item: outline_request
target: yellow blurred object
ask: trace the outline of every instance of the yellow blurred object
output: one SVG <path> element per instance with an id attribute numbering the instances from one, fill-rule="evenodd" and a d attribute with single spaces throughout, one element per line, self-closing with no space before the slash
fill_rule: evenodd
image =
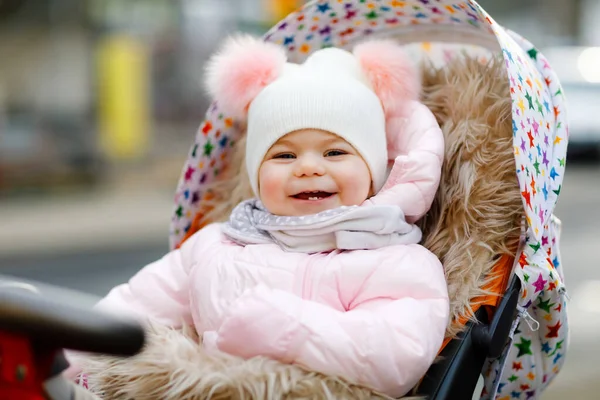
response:
<path id="1" fill-rule="evenodd" d="M 293 12 L 302 6 L 306 2 L 302 0 L 263 0 L 265 3 L 265 7 L 270 17 L 274 23 L 284 18 L 289 14 Z"/>
<path id="2" fill-rule="evenodd" d="M 129 160 L 141 158 L 146 154 L 149 147 L 150 83 L 148 53 L 143 43 L 130 36 L 122 35 L 113 35 L 107 37 L 100 42 L 98 49 L 98 95 L 100 144 L 107 157 L 114 160 Z"/>

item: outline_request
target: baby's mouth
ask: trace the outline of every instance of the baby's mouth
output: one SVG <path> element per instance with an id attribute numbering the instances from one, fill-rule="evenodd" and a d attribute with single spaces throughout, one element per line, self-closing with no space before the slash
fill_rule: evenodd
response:
<path id="1" fill-rule="evenodd" d="M 309 191 L 305 192 L 302 192 L 292 196 L 291 197 L 302 200 L 316 201 L 324 199 L 329 197 L 335 194 L 335 193 L 328 192 L 322 191 Z"/>

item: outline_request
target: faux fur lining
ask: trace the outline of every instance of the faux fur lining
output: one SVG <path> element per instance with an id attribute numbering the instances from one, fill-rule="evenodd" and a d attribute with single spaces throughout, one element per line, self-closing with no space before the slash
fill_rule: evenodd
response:
<path id="1" fill-rule="evenodd" d="M 506 71 L 503 59 L 493 59 L 487 65 L 468 58 L 456 60 L 440 70 L 428 69 L 424 76 L 424 102 L 436 116 L 445 136 L 445 157 L 440 186 L 431 210 L 420 222 L 424 235 L 423 245 L 435 254 L 443 263 L 449 290 L 452 320 L 447 331 L 447 336 L 455 336 L 463 327 L 456 323 L 461 317 L 472 315 L 472 299 L 487 293 L 482 289 L 491 277 L 489 273 L 496 262 L 502 255 L 509 254 L 514 255 L 517 249 L 524 213 L 516 173 L 513 149 L 511 101 Z"/>
<path id="2" fill-rule="evenodd" d="M 419 222 L 425 234 L 423 244 L 442 260 L 449 288 L 452 320 L 447 330 L 447 337 L 454 336 L 463 327 L 455 322 L 461 317 L 471 315 L 472 300 L 484 293 L 483 287 L 491 278 L 489 272 L 502 254 L 514 254 L 518 243 L 523 212 L 513 157 L 511 106 L 507 77 L 503 61 L 497 58 L 484 65 L 473 58 L 455 59 L 443 69 L 425 68 L 423 80 L 423 101 L 435 114 L 445 135 L 446 147 L 441 183 L 431 211 Z M 93 390 L 109 399 L 181 399 L 185 400 L 208 399 L 329 399 L 352 398 L 358 399 L 385 398 L 366 389 L 348 384 L 341 380 L 262 358 L 243 360 L 224 354 L 208 356 L 190 333 L 160 327 L 150 329 L 148 346 L 139 356 L 128 359 L 104 357 L 91 359 L 86 368 Z M 210 187 L 213 197 L 204 220 L 224 220 L 237 203 L 252 196 L 244 166 L 244 141 L 240 139 L 228 176 Z M 198 219 L 196 227 L 204 223 Z"/>
<path id="3" fill-rule="evenodd" d="M 148 344 L 143 352 L 137 356 L 127 359 L 120 359 L 112 357 L 95 357 L 87 361 L 85 371 L 89 376 L 90 389 L 104 399 L 127 400 L 131 399 L 142 400 L 158 399 L 165 400 L 194 400 L 209 399 L 213 400 L 236 399 L 324 399 L 328 400 L 345 399 L 390 399 L 385 396 L 376 394 L 365 388 L 348 384 L 341 379 L 303 370 L 298 366 L 284 364 L 262 357 L 245 360 L 223 353 L 216 356 L 207 354 L 199 343 L 194 329 L 175 330 L 162 326 L 148 326 Z"/>

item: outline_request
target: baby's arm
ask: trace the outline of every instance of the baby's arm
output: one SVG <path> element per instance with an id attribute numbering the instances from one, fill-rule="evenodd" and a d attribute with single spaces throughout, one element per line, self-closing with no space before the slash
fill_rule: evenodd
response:
<path id="1" fill-rule="evenodd" d="M 162 324 L 177 327 L 185 320 L 189 322 L 189 307 L 187 299 L 188 288 L 187 271 L 182 260 L 182 249 L 177 249 L 167 254 L 159 260 L 146 266 L 132 277 L 128 282 L 117 286 L 110 291 L 107 296 L 97 303 L 96 308 L 113 313 L 126 313 L 142 319 L 151 319 Z"/>
<path id="2" fill-rule="evenodd" d="M 352 382 L 364 385 L 394 397 L 401 396 L 411 389 L 424 374 L 433 361 L 442 343 L 449 315 L 447 288 L 441 264 L 432 254 L 420 247 L 421 251 L 414 252 L 400 260 L 391 257 L 368 278 L 354 297 L 348 312 L 341 312 L 319 303 L 302 299 L 286 292 L 259 287 L 246 294 L 231 311 L 218 333 L 217 346 L 223 351 L 247 358 L 262 355 L 283 361 L 296 363 L 309 369 L 331 375 L 341 376 Z"/>
<path id="3" fill-rule="evenodd" d="M 189 273 L 192 265 L 203 262 L 202 257 L 203 249 L 219 235 L 218 226 L 210 225 L 189 238 L 180 248 L 166 254 L 163 258 L 148 265 L 135 274 L 128 282 L 115 287 L 101 300 L 96 304 L 95 308 L 111 313 L 126 314 L 138 319 L 143 322 L 148 320 L 175 328 L 180 327 L 183 323 L 188 324 L 192 323 L 189 300 Z M 72 367 L 64 374 L 69 377 L 74 377 L 79 371 L 79 361 L 80 355 L 72 352 L 67 352 L 67 356 Z"/>
<path id="4" fill-rule="evenodd" d="M 386 128 L 390 137 L 388 144 L 388 157 L 394 161 L 392 169 L 384 186 L 377 195 L 367 200 L 364 204 L 392 204 L 400 206 L 404 213 L 408 222 L 413 222 L 421 218 L 430 208 L 439 185 L 444 154 L 444 136 L 432 112 L 424 105 L 418 102 L 412 102 L 409 108 L 409 115 L 405 118 L 393 117 L 388 120 Z"/>

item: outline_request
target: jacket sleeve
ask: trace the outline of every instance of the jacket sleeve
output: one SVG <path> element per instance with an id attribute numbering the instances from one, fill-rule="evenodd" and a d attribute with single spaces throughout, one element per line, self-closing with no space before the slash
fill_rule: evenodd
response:
<path id="1" fill-rule="evenodd" d="M 400 269 L 404 272 L 386 276 L 393 269 L 393 259 L 383 268 L 370 275 L 356 294 L 348 311 L 343 312 L 319 303 L 302 299 L 290 293 L 260 286 L 250 291 L 238 301 L 217 333 L 217 345 L 220 350 L 246 358 L 262 355 L 289 363 L 296 363 L 310 370 L 345 378 L 350 382 L 360 384 L 394 397 L 402 396 L 414 386 L 433 362 L 442 343 L 449 315 L 447 288 L 441 264 L 430 252 L 424 250 L 411 258 L 411 265 Z M 409 268 L 413 274 L 404 274 Z"/>
<path id="2" fill-rule="evenodd" d="M 129 314 L 135 317 L 152 320 L 164 325 L 178 327 L 184 322 L 191 322 L 189 310 L 188 295 L 188 270 L 183 259 L 183 249 L 176 249 L 158 260 L 146 266 L 137 273 L 126 283 L 117 286 L 110 291 L 95 307 L 100 310 L 112 313 Z"/>
<path id="3" fill-rule="evenodd" d="M 201 259 L 195 255 L 204 253 L 203 249 L 220 238 L 220 231 L 217 224 L 208 226 L 191 237 L 178 249 L 171 251 L 162 258 L 146 266 L 137 273 L 126 283 L 117 286 L 95 305 L 96 309 L 109 313 L 129 315 L 142 321 L 148 320 L 172 327 L 180 327 L 183 323 L 188 324 L 192 323 L 189 299 L 189 274 L 192 267 Z M 72 378 L 79 373 L 82 355 L 76 352 L 67 351 L 66 356 L 72 367 L 67 370 L 65 376 Z"/>
<path id="4" fill-rule="evenodd" d="M 394 162 L 386 183 L 377 195 L 367 200 L 365 204 L 388 204 L 399 205 L 405 214 L 407 221 L 411 223 L 421 218 L 430 208 L 439 185 L 444 154 L 444 139 L 443 134 L 432 112 L 424 105 L 418 102 L 412 102 L 408 117 L 391 117 L 387 122 L 386 128 L 388 132 L 388 157 Z"/>

